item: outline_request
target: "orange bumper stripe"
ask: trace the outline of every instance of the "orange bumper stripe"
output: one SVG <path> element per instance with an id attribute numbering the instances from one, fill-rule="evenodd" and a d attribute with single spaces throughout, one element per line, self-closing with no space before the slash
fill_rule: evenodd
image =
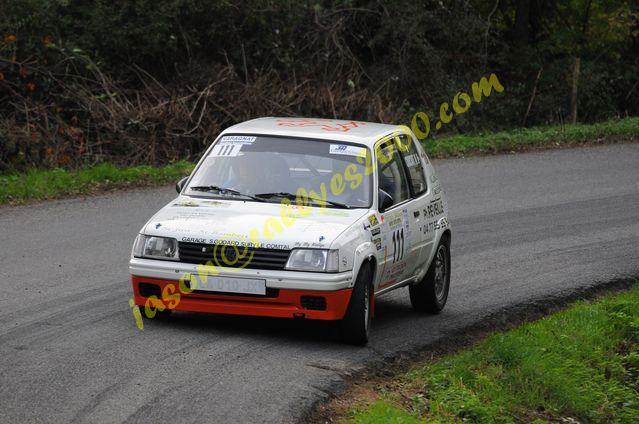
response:
<path id="1" fill-rule="evenodd" d="M 279 289 L 277 297 L 264 297 L 194 293 L 185 293 L 179 290 L 178 281 L 132 276 L 132 283 L 136 305 L 144 306 L 147 301 L 154 308 L 167 308 L 182 311 L 242 315 L 277 317 L 285 318 L 302 317 L 310 319 L 327 320 L 338 320 L 344 317 L 352 292 L 352 288 L 335 291 L 326 291 Z M 323 296 L 326 300 L 326 310 L 314 310 L 302 308 L 301 296 Z M 162 294 L 157 301 L 141 296 L 139 288 L 139 283 L 148 283 L 158 285 Z M 171 287 L 166 288 L 173 284 L 174 291 Z"/>

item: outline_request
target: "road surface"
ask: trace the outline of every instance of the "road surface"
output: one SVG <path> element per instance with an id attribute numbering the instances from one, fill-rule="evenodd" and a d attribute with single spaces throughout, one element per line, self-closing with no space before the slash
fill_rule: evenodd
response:
<path id="1" fill-rule="evenodd" d="M 172 187 L 138 190 L 83 199 L 62 200 L 24 207 L 0 208 L 0 226 L 3 238 L 0 253 L 0 422 L 243 422 L 297 422 L 317 400 L 324 399 L 351 372 L 402 352 L 418 349 L 503 309 L 547 296 L 561 295 L 581 287 L 624 276 L 639 275 L 639 143 L 511 155 L 434 161 L 449 198 L 453 231 L 451 288 L 448 305 L 440 316 L 424 316 L 411 311 L 406 288 L 378 299 L 371 341 L 366 348 L 347 347 L 329 339 L 330 329 L 322 323 L 178 313 L 168 322 L 148 321 L 143 332 L 137 329 L 128 301 L 131 295 L 127 264 L 134 236 L 151 214 L 176 195 Z"/>

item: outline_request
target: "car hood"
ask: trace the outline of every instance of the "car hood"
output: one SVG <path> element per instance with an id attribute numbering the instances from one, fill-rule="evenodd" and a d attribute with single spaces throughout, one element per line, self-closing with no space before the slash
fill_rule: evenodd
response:
<path id="1" fill-rule="evenodd" d="M 289 249 L 300 247 L 328 248 L 336 237 L 367 213 L 369 209 L 345 209 L 312 207 L 306 208 L 311 212 L 306 216 L 302 217 L 297 214 L 294 223 L 289 226 L 284 225 L 280 212 L 284 208 L 278 203 L 268 203 L 208 198 L 204 199 L 181 196 L 168 204 L 152 217 L 143 229 L 144 234 L 176 238 L 180 242 L 189 242 L 215 244 L 237 243 L 241 245 L 248 244 L 266 248 Z M 291 210 L 298 211 L 294 205 Z"/>

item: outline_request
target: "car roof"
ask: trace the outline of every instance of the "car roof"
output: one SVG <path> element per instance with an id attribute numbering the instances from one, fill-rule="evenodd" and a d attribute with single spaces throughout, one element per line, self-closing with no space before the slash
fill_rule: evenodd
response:
<path id="1" fill-rule="evenodd" d="M 392 125 L 351 120 L 293 117 L 264 117 L 243 122 L 232 126 L 224 130 L 221 135 L 228 134 L 241 134 L 270 135 L 321 139 L 350 142 L 373 147 L 376 141 L 385 136 L 392 133 L 398 126 Z"/>

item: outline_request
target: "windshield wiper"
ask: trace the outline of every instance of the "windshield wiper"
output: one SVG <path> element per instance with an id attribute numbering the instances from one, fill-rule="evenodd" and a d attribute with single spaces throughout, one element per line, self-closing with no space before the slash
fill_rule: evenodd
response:
<path id="1" fill-rule="evenodd" d="M 270 193 L 259 193 L 254 196 L 262 198 L 278 197 L 287 198 L 293 200 L 297 199 L 297 195 L 287 192 L 274 192 Z M 352 207 L 343 203 L 328 200 L 324 200 L 316 197 L 308 197 L 316 203 L 324 203 L 340 208 L 349 209 Z"/>
<path id="2" fill-rule="evenodd" d="M 263 193 L 255 194 L 256 197 L 264 198 L 277 197 L 288 198 L 292 200 L 296 199 L 296 195 L 291 193 L 285 192 L 266 192 L 268 193 Z"/>
<path id="3" fill-rule="evenodd" d="M 234 194 L 241 194 L 240 192 L 233 189 L 212 185 L 207 185 L 209 186 L 197 186 L 189 187 L 189 189 L 197 191 L 209 191 L 228 192 Z"/>
<path id="4" fill-rule="evenodd" d="M 207 186 L 197 186 L 189 187 L 189 189 L 196 191 L 217 191 L 220 195 L 230 194 L 234 196 L 240 196 L 252 199 L 253 200 L 261 202 L 265 202 L 264 199 L 247 194 L 242 193 L 236 190 L 212 185 Z"/>
<path id="5" fill-rule="evenodd" d="M 325 200 L 317 198 L 311 198 L 311 200 L 313 200 L 317 203 L 319 202 L 323 202 L 339 208 L 349 209 L 352 207 L 348 205 L 343 203 L 329 200 Z"/>

